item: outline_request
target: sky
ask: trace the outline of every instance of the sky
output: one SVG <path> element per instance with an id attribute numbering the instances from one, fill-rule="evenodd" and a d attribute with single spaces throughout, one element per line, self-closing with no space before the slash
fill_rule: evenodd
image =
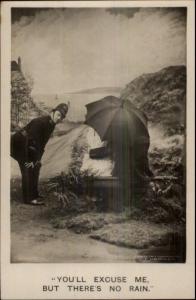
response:
<path id="1" fill-rule="evenodd" d="M 14 8 L 12 12 L 12 60 L 17 60 L 19 55 L 22 60 L 22 69 L 25 74 L 32 77 L 34 83 L 33 88 L 33 94 L 54 94 L 65 93 L 97 87 L 125 87 L 130 81 L 143 74 L 157 71 L 170 65 L 186 64 L 186 8 L 70 8 L 63 9 L 59 8 L 43 9 L 28 8 L 24 9 Z"/>

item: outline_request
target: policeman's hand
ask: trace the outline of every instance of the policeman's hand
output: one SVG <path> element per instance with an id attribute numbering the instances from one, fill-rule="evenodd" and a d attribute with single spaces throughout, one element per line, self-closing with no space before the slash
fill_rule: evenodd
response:
<path id="1" fill-rule="evenodd" d="M 32 162 L 27 162 L 24 164 L 26 168 L 34 168 L 34 163 Z"/>
<path id="2" fill-rule="evenodd" d="M 41 161 L 37 160 L 35 163 L 35 166 L 41 167 Z"/>

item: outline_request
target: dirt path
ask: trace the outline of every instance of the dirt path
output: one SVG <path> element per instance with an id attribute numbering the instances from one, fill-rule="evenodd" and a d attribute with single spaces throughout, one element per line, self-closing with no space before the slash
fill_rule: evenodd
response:
<path id="1" fill-rule="evenodd" d="M 138 251 L 137 250 L 120 247 L 91 239 L 86 234 L 79 235 L 65 229 L 55 229 L 49 222 L 48 211 L 48 207 L 33 207 L 12 201 L 11 228 L 11 258 L 12 262 L 16 262 L 35 263 L 35 262 L 46 263 L 75 262 L 124 262 L 135 262 Z"/>

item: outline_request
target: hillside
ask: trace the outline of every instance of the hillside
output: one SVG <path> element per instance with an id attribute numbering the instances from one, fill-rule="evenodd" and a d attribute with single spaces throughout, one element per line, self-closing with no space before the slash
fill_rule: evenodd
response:
<path id="1" fill-rule="evenodd" d="M 122 98 L 128 99 L 133 102 L 136 106 L 145 112 L 150 122 L 155 125 L 159 125 L 170 135 L 179 133 L 180 134 L 184 132 L 185 113 L 186 103 L 185 105 L 186 97 L 186 66 L 170 66 L 157 72 L 148 74 L 144 74 L 135 79 L 125 86 L 121 94 Z"/>
<path id="2" fill-rule="evenodd" d="M 83 123 L 81 122 L 73 122 L 66 119 L 64 120 L 56 126 L 54 131 L 53 136 L 61 136 L 67 134 L 73 129 L 78 127 Z"/>

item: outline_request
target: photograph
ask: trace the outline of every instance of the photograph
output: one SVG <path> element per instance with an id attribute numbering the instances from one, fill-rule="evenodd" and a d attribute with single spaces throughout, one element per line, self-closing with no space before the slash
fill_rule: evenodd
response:
<path id="1" fill-rule="evenodd" d="M 138 0 L 138 6 L 74 7 L 11 6 L 10 108 L 10 238 L 11 244 L 10 263 L 140 263 L 185 264 L 187 257 L 186 215 L 187 201 L 187 154 L 186 149 L 187 127 L 186 122 L 189 117 L 186 113 L 187 105 L 187 6 L 141 6 Z"/>

